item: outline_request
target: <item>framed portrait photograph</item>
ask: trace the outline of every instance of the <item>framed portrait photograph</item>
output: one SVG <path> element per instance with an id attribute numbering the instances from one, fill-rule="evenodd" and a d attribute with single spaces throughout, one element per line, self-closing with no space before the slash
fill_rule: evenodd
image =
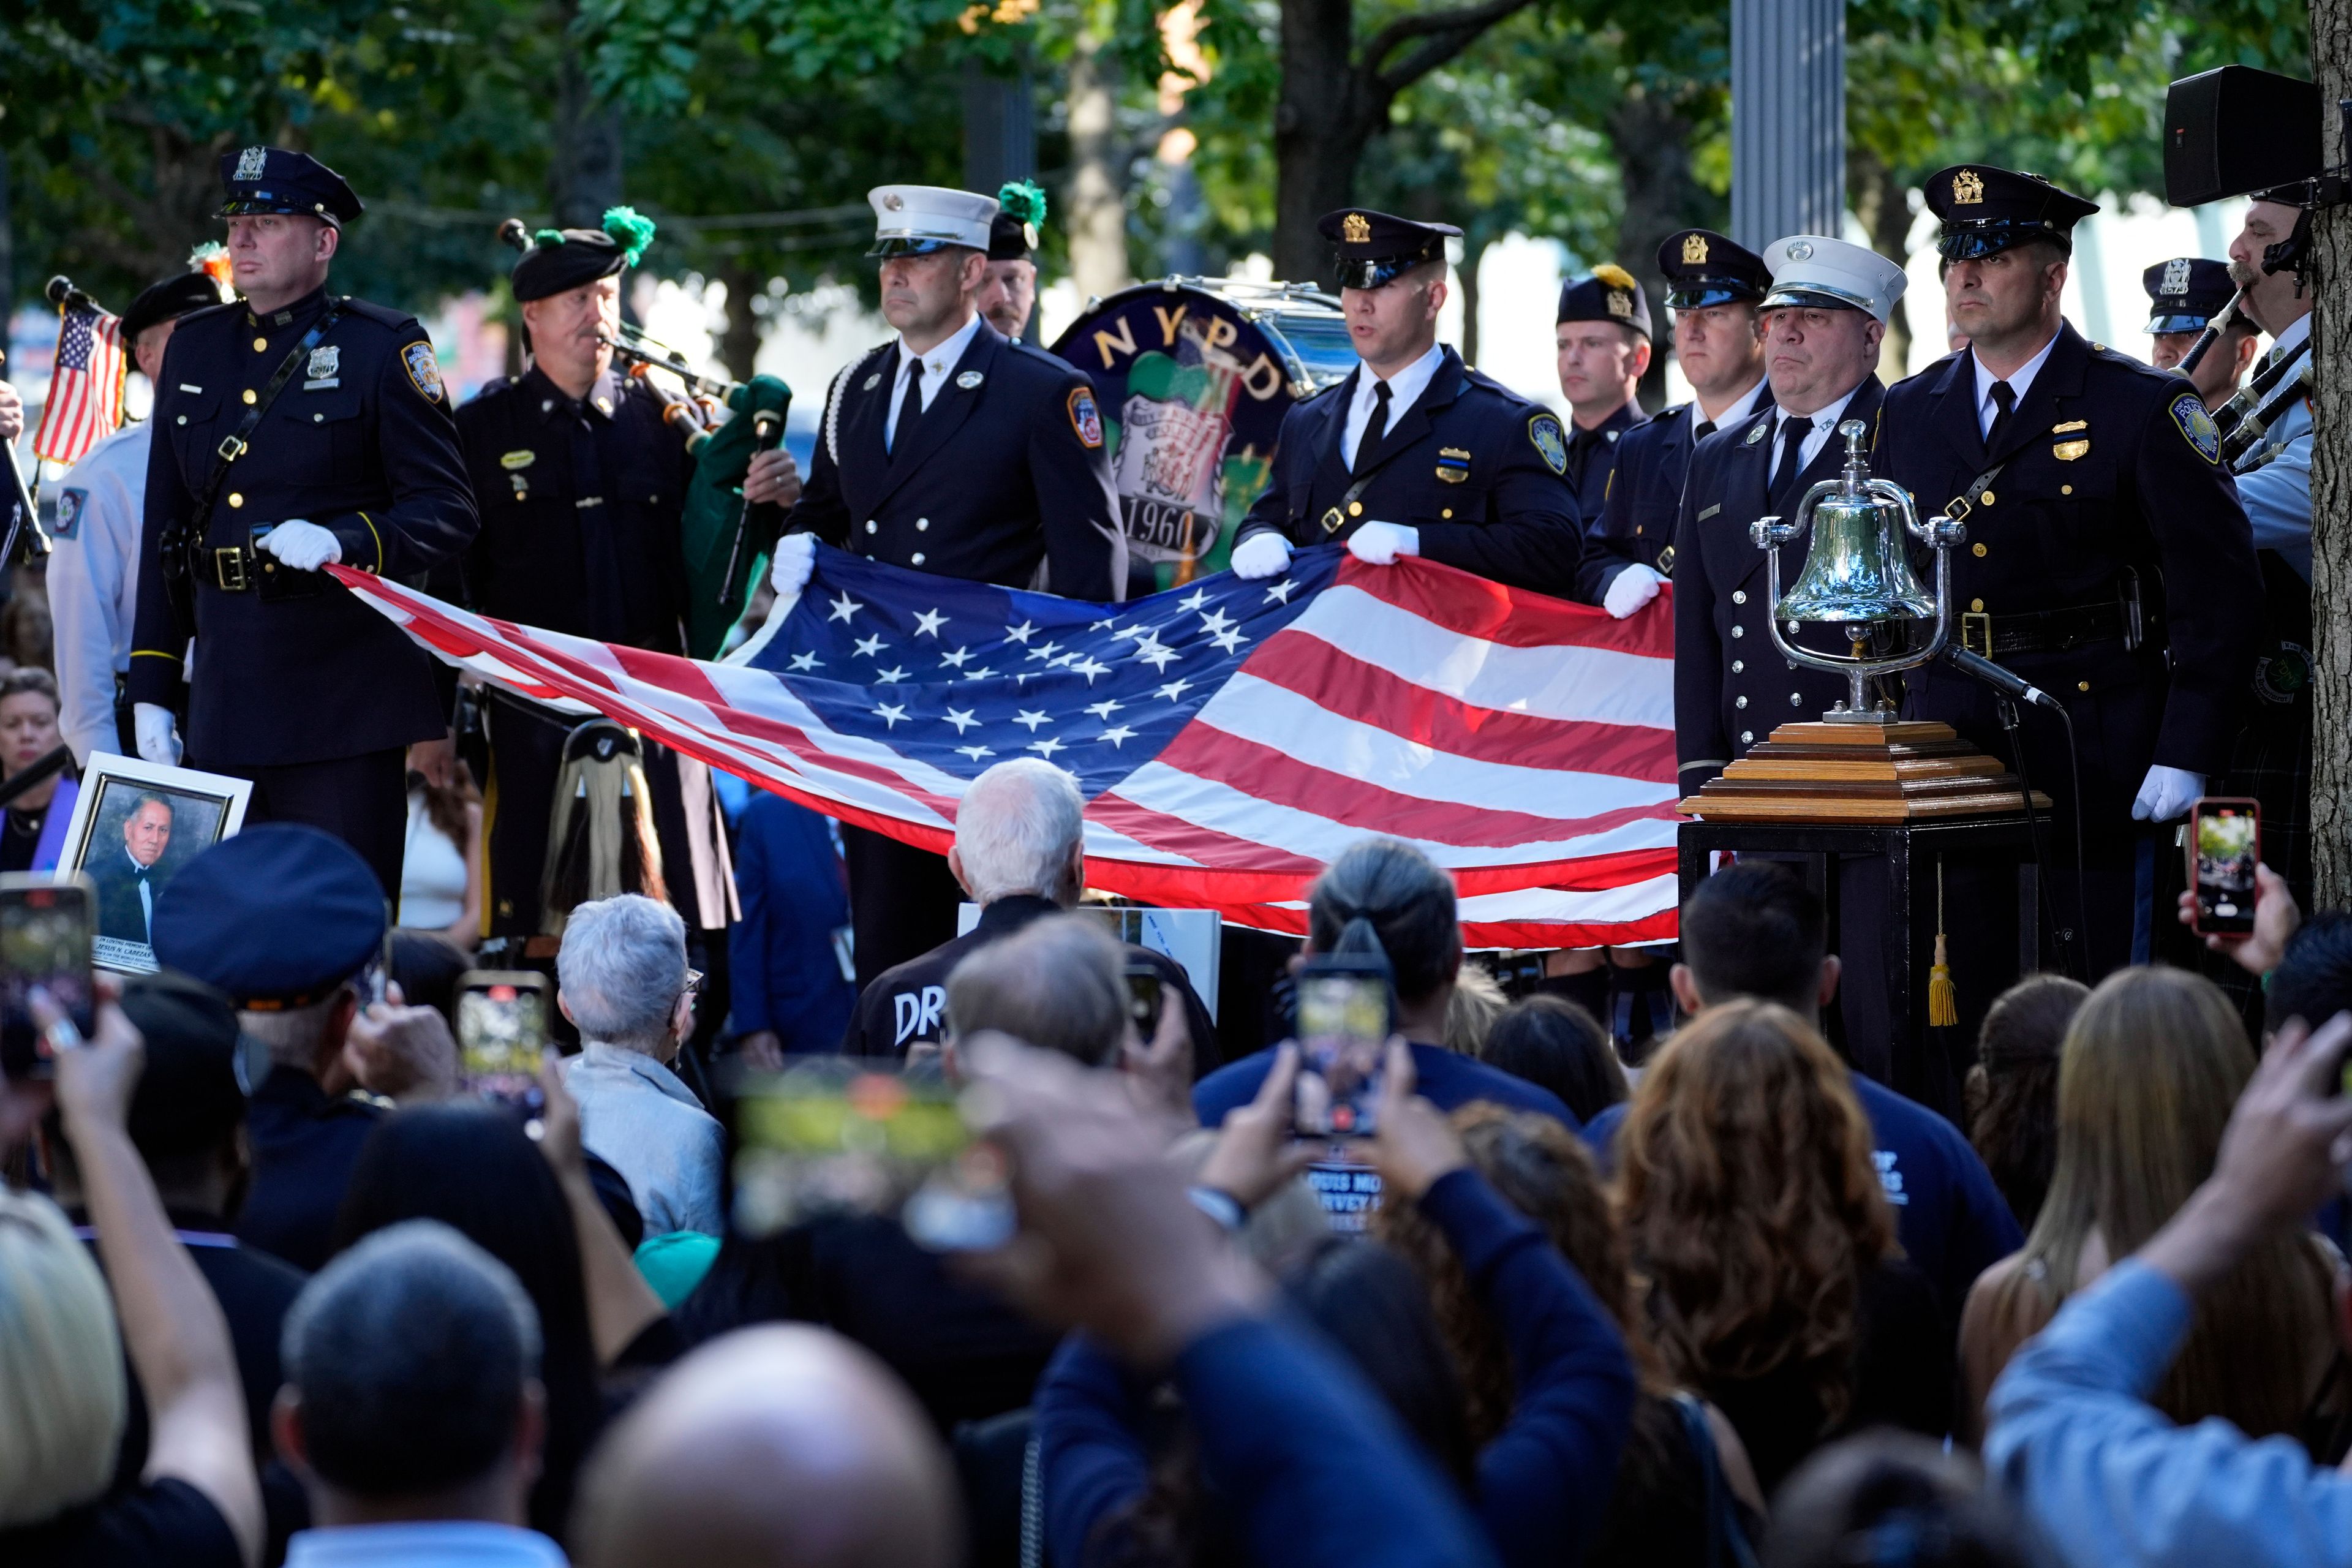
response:
<path id="1" fill-rule="evenodd" d="M 82 778 L 57 870 L 61 878 L 79 873 L 97 890 L 92 961 L 97 967 L 129 973 L 151 973 L 158 967 L 152 949 L 152 921 L 162 894 L 178 870 L 204 850 L 240 829 L 253 786 L 248 781 L 111 754 L 93 754 Z"/>

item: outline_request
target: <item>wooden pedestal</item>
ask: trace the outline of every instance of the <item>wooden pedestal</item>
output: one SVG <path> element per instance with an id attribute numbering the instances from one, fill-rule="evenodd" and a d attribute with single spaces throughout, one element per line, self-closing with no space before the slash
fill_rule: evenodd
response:
<path id="1" fill-rule="evenodd" d="M 1896 824 L 2023 815 L 2020 780 L 1940 722 L 1839 723 L 1793 721 L 1781 726 L 1677 808 L 1704 821 L 1738 823 Z M 2036 811 L 2050 810 L 2050 799 L 2037 791 L 2032 797 Z"/>

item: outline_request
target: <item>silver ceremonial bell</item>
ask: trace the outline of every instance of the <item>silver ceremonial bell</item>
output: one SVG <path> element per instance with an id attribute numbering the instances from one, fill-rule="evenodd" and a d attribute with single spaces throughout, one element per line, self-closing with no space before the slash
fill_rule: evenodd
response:
<path id="1" fill-rule="evenodd" d="M 1767 553 L 1769 592 L 1774 609 L 1769 633 L 1784 658 L 1808 667 L 1844 674 L 1849 681 L 1849 698 L 1822 716 L 1828 722 L 1892 723 L 1893 712 L 1874 710 L 1864 694 L 1867 679 L 1922 665 L 1940 654 L 1948 639 L 1950 613 L 1949 551 L 1965 540 L 1965 525 L 1943 516 L 1920 523 L 1908 493 L 1891 481 L 1871 477 L 1865 446 L 1869 427 L 1860 420 L 1846 420 L 1837 427 L 1847 446 L 1841 478 L 1814 484 L 1802 497 L 1793 523 L 1768 515 L 1750 524 L 1750 539 Z M 1801 622 L 1838 623 L 1855 627 L 1858 646 L 1863 625 L 1922 620 L 1934 617 L 1934 627 L 1926 647 L 1883 658 L 1821 655 L 1790 643 L 1782 633 Z M 1785 597 L 1781 593 L 1778 547 L 1811 529 L 1811 541 L 1801 578 Z M 1937 552 L 1936 583 L 1932 595 L 1922 586 L 1912 567 L 1905 541 L 1907 533 Z"/>

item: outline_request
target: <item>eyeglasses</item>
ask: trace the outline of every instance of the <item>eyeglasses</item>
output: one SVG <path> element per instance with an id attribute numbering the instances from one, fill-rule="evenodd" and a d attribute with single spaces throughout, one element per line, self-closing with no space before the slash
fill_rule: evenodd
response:
<path id="1" fill-rule="evenodd" d="M 703 989 L 706 977 L 704 972 L 690 967 L 687 970 L 685 982 L 681 994 L 689 997 L 695 997 L 700 994 Z"/>

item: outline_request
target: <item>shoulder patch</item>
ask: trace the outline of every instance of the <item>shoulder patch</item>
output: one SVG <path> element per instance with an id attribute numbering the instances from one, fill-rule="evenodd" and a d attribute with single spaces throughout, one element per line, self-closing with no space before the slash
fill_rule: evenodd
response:
<path id="1" fill-rule="evenodd" d="M 1071 389 L 1067 398 L 1067 411 L 1075 432 L 1083 446 L 1090 449 L 1099 449 L 1104 444 L 1104 428 L 1099 412 L 1090 385 Z"/>
<path id="2" fill-rule="evenodd" d="M 2219 464 L 2221 442 L 2220 433 L 2200 397 L 2193 393 L 2184 392 L 2174 398 L 2168 407 L 2172 418 L 2190 445 L 2210 463 Z"/>
<path id="3" fill-rule="evenodd" d="M 60 491 L 56 504 L 53 524 L 50 531 L 51 538 L 69 540 L 76 537 L 81 515 L 88 500 L 87 489 L 68 487 Z"/>
<path id="4" fill-rule="evenodd" d="M 420 342 L 408 344 L 401 352 L 403 363 L 415 387 L 428 402 L 440 403 L 445 400 L 445 389 L 436 357 L 429 342 Z"/>
<path id="5" fill-rule="evenodd" d="M 1547 466 L 1557 475 L 1564 476 L 1568 457 L 1566 440 L 1557 417 L 1549 412 L 1539 412 L 1528 421 L 1528 431 L 1531 443 Z"/>

